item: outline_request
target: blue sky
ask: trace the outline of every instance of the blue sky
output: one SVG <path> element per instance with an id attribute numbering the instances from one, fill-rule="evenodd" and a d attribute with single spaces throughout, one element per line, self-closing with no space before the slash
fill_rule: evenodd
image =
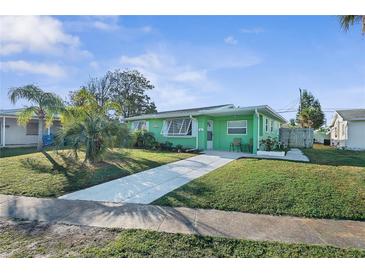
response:
<path id="1" fill-rule="evenodd" d="M 156 88 L 148 93 L 156 103 L 158 110 L 165 110 L 228 103 L 244 106 L 267 104 L 277 110 L 295 108 L 298 101 L 298 88 L 307 88 L 319 99 L 324 109 L 365 107 L 365 36 L 361 35 L 360 26 L 356 26 L 348 33 L 341 31 L 336 16 L 124 16 L 120 17 L 75 16 L 42 17 L 1 17 L 0 78 L 0 108 L 22 107 L 27 102 L 20 102 L 15 106 L 8 101 L 7 93 L 10 87 L 33 83 L 48 91 L 52 91 L 66 98 L 69 91 L 77 89 L 91 77 L 102 76 L 107 70 L 120 69 L 138 69 L 150 79 Z M 285 118 L 295 117 L 295 113 L 284 113 Z M 332 114 L 326 111 L 326 115 L 329 120 Z"/>

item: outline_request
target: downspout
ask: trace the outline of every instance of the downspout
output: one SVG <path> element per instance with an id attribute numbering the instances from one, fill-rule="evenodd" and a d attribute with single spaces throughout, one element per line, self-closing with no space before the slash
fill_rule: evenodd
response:
<path id="1" fill-rule="evenodd" d="M 257 125 L 257 151 L 259 150 L 259 146 L 261 145 L 259 145 L 260 133 L 260 123 L 259 114 L 257 110 L 257 108 L 255 108 L 255 113 L 257 117 L 258 124 Z"/>
<path id="2" fill-rule="evenodd" d="M 6 125 L 6 119 L 4 114 L 2 121 L 2 147 L 5 147 L 6 139 L 5 141 L 6 137 L 5 133 Z"/>

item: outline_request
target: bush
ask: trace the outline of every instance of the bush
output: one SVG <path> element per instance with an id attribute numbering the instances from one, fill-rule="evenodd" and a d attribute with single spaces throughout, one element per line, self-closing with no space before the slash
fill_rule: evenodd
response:
<path id="1" fill-rule="evenodd" d="M 134 132 L 134 146 L 140 148 L 145 148 L 150 149 L 154 147 L 156 143 L 155 137 L 154 137 L 153 133 L 149 132 L 145 130 L 142 130 Z"/>
<path id="2" fill-rule="evenodd" d="M 164 142 L 166 143 L 160 143 L 160 147 L 162 150 L 166 150 L 171 151 L 172 149 L 173 143 L 172 143 L 168 141 Z"/>
<path id="3" fill-rule="evenodd" d="M 260 146 L 263 147 L 263 150 L 266 151 L 280 150 L 280 145 L 276 138 L 267 137 L 269 138 L 260 140 Z"/>
<path id="4" fill-rule="evenodd" d="M 176 145 L 176 148 L 177 152 L 183 152 L 183 146 L 181 144 L 177 144 L 179 145 Z"/>

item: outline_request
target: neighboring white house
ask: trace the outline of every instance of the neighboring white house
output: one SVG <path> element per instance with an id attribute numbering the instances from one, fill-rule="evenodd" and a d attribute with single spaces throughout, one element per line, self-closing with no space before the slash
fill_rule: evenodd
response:
<path id="1" fill-rule="evenodd" d="M 17 122 L 17 114 L 24 109 L 10 109 L 6 110 L 0 110 L 0 147 L 15 146 L 36 146 L 37 142 L 38 134 L 38 120 L 35 116 L 25 127 L 19 125 Z M 55 120 L 52 126 L 44 129 L 44 134 L 54 134 L 60 125 L 60 120 Z"/>
<path id="2" fill-rule="evenodd" d="M 365 109 L 347 109 L 345 110 L 336 110 L 333 120 L 331 124 L 331 145 L 337 147 L 355 150 L 365 150 Z"/>

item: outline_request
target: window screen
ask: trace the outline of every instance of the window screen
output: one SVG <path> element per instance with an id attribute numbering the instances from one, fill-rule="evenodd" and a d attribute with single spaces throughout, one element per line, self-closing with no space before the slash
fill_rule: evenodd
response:
<path id="1" fill-rule="evenodd" d="M 133 131 L 142 130 L 147 130 L 147 126 L 146 121 L 142 120 L 138 121 L 133 121 L 132 124 L 132 129 Z"/>
<path id="2" fill-rule="evenodd" d="M 246 134 L 247 132 L 247 121 L 245 120 L 238 120 L 236 121 L 228 121 L 227 124 L 227 133 L 230 134 Z"/>
<path id="3" fill-rule="evenodd" d="M 175 119 L 165 120 L 164 124 L 163 133 L 164 135 L 169 136 L 191 136 L 192 134 L 192 119 L 188 118 L 178 118 L 180 119 Z"/>

